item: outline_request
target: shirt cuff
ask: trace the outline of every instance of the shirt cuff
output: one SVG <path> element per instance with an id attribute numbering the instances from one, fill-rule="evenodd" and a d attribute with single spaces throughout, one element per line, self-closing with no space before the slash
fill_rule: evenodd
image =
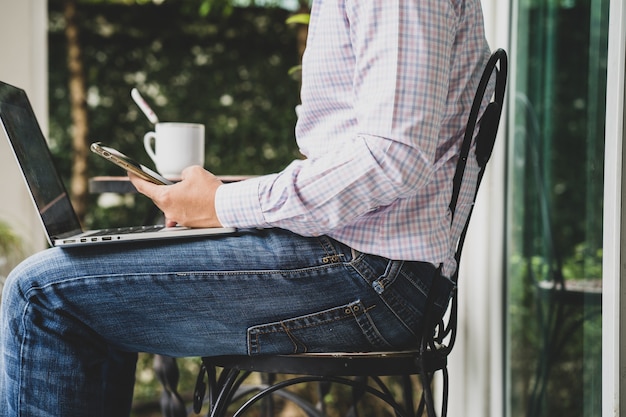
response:
<path id="1" fill-rule="evenodd" d="M 263 180 L 267 180 L 267 177 L 259 177 L 221 185 L 217 190 L 215 196 L 215 208 L 218 219 L 224 227 L 250 228 L 255 227 L 271 227 L 264 219 L 259 199 L 259 188 Z"/>

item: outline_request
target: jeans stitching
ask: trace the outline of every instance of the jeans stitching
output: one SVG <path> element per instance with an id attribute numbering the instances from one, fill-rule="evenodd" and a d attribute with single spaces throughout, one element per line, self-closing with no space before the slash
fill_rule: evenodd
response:
<path id="1" fill-rule="evenodd" d="M 285 331 L 285 325 L 287 322 L 296 321 L 304 317 L 311 317 L 319 315 L 324 312 L 313 313 L 313 314 L 296 317 L 278 322 L 263 324 L 251 327 L 251 332 L 260 335 L 277 333 L 281 333 Z M 352 316 L 344 315 L 346 316 L 335 316 L 315 323 L 298 325 L 294 327 L 288 327 L 289 330 L 301 330 L 316 327 L 322 324 L 326 324 L 341 321 L 348 319 L 357 317 L 352 311 Z M 279 325 L 281 327 L 270 330 L 256 330 L 255 327 L 275 327 L 275 325 Z M 363 313 L 358 314 L 364 314 L 376 306 L 365 309 L 364 307 Z M 352 303 L 347 305 L 348 306 L 354 305 L 356 303 Z M 334 308 L 336 309 L 341 308 L 341 306 Z"/>
<path id="2" fill-rule="evenodd" d="M 369 311 L 377 307 L 374 305 L 365 307 L 360 300 L 341 306 L 339 306 L 328 310 L 291 318 L 277 322 L 261 324 L 250 327 L 247 332 L 248 336 L 248 346 L 249 354 L 261 354 L 260 337 L 264 335 L 279 334 L 285 334 L 289 339 L 293 345 L 294 350 L 291 353 L 298 353 L 301 346 L 303 352 L 307 352 L 308 348 L 306 344 L 293 335 L 292 331 L 314 328 L 324 324 L 342 322 L 352 318 L 365 337 L 373 344 L 383 344 L 391 346 L 382 336 L 369 315 Z M 307 324 L 303 323 L 296 326 L 288 326 L 290 322 L 296 323 L 305 319 L 317 317 L 325 314 L 330 314 L 329 318 Z M 361 320 L 366 320 L 370 329 L 365 329 Z M 337 312 L 342 308 L 345 314 L 340 316 Z M 354 311 L 357 306 L 358 312 Z M 350 309 L 350 314 L 346 311 Z"/>
<path id="3" fill-rule="evenodd" d="M 330 240 L 327 236 L 321 236 L 317 239 L 322 249 L 326 254 L 328 256 L 336 255 L 337 253 L 334 249 L 334 248 Z"/>

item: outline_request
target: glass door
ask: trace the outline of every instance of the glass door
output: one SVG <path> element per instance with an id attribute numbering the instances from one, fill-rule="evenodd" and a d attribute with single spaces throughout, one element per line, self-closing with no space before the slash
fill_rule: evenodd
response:
<path id="1" fill-rule="evenodd" d="M 510 90 L 512 107 L 511 131 L 508 152 L 506 266 L 507 295 L 506 342 L 507 415 L 511 417 L 559 416 L 601 416 L 602 284 L 602 235 L 604 136 L 608 21 L 609 0 L 519 0 L 514 2 L 515 28 L 512 63 L 515 68 Z"/>

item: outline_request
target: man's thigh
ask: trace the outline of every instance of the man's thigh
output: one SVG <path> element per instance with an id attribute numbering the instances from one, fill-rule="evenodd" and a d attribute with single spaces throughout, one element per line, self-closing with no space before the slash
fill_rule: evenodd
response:
<path id="1" fill-rule="evenodd" d="M 278 229 L 240 231 L 235 235 L 185 241 L 115 245 L 46 251 L 29 259 L 12 273 L 8 285 L 10 293 L 19 288 L 24 302 L 44 310 L 62 312 L 62 317 L 88 327 L 107 342 L 120 349 L 183 356 L 221 354 L 280 353 L 308 350 L 309 340 L 323 343 L 330 348 L 364 349 L 377 341 L 376 331 L 361 329 L 371 321 L 362 299 L 375 295 L 370 286 L 348 265 L 351 252 L 349 248 L 327 238 L 306 238 Z M 304 326 L 307 330 L 306 342 L 293 336 Z M 286 336 L 276 341 L 274 329 L 277 325 Z M 290 322 L 291 328 L 285 333 L 285 324 Z"/>

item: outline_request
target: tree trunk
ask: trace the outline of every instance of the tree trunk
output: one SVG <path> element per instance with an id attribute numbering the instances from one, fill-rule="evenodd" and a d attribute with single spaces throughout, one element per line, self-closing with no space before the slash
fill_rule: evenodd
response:
<path id="1" fill-rule="evenodd" d="M 306 46 L 306 42 L 308 34 L 308 25 L 300 24 L 297 30 L 297 42 L 298 52 L 300 59 L 300 63 Z M 303 13 L 310 14 L 310 8 L 307 0 L 300 0 L 298 13 Z"/>
<path id="2" fill-rule="evenodd" d="M 75 0 L 66 0 L 64 10 L 66 25 L 65 33 L 67 40 L 70 102 L 72 125 L 72 147 L 73 151 L 72 166 L 72 174 L 70 184 L 70 192 L 73 205 L 79 219 L 82 224 L 86 212 L 88 192 L 87 159 L 89 154 L 88 131 L 88 118 L 86 98 L 86 83 L 81 53 L 81 48 L 79 40 L 79 31 L 77 21 Z"/>

